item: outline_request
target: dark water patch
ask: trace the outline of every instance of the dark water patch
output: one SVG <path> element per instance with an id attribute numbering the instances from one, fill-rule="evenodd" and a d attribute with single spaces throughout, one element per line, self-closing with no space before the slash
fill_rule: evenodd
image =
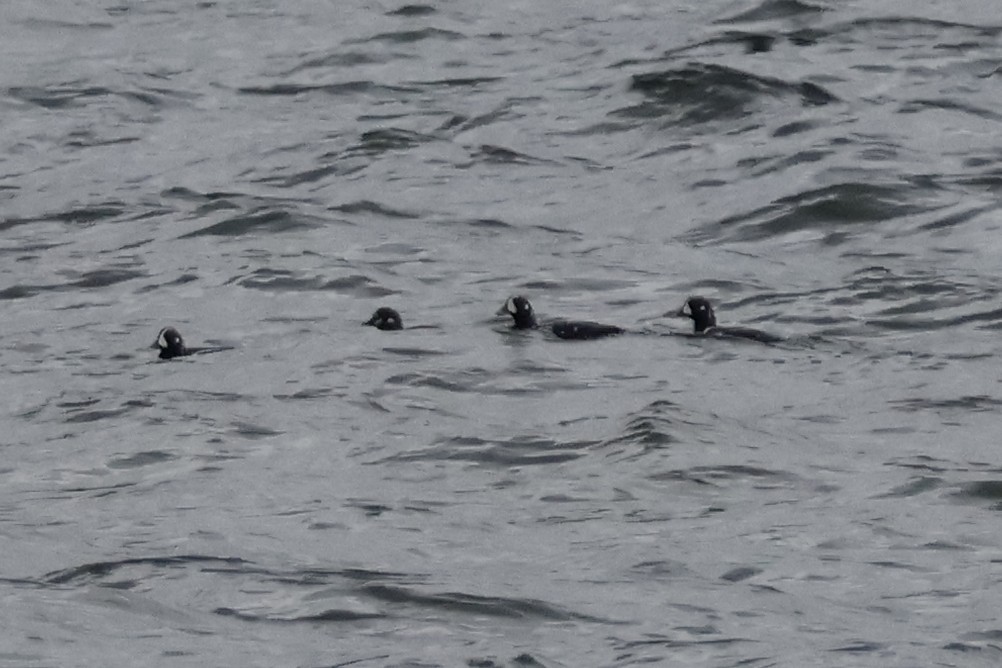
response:
<path id="1" fill-rule="evenodd" d="M 997 122 L 1002 120 L 1002 115 L 993 111 L 960 102 L 954 99 L 917 99 L 907 101 L 899 106 L 898 113 L 903 114 L 919 113 L 927 110 L 948 111 L 959 111 L 980 118 Z"/>
<path id="2" fill-rule="evenodd" d="M 656 560 L 638 563 L 630 567 L 629 571 L 642 576 L 646 579 L 651 578 L 655 578 L 660 580 L 688 576 L 691 574 L 691 570 L 684 562 L 672 560 Z"/>
<path id="3" fill-rule="evenodd" d="M 468 659 L 465 664 L 470 668 L 546 668 L 546 664 L 542 663 L 530 654 L 524 653 L 514 657 L 509 661 L 503 662 L 491 657 L 476 657 Z M 419 665 L 413 668 L 421 668 Z"/>
<path id="4" fill-rule="evenodd" d="M 384 242 L 374 246 L 363 248 L 364 252 L 373 254 L 392 255 L 411 257 L 419 255 L 426 252 L 426 248 L 405 243 L 397 242 Z"/>
<path id="5" fill-rule="evenodd" d="M 221 607 L 213 610 L 215 614 L 238 619 L 247 622 L 296 623 L 349 622 L 384 618 L 388 616 L 380 613 L 356 611 L 345 609 L 328 609 L 315 613 L 300 615 L 284 615 L 243 612 L 227 607 Z"/>
<path id="6" fill-rule="evenodd" d="M 657 72 L 633 75 L 629 90 L 643 94 L 648 102 L 610 112 L 614 115 L 636 118 L 656 118 L 672 124 L 693 125 L 720 120 L 731 120 L 745 117 L 761 109 L 761 103 L 767 98 L 793 98 L 804 106 L 822 106 L 838 101 L 837 97 L 819 85 L 809 82 L 793 83 L 716 64 L 693 63 L 686 67 Z"/>
<path id="7" fill-rule="evenodd" d="M 33 296 L 40 293 L 55 291 L 71 291 L 79 289 L 97 289 L 138 278 L 147 277 L 146 273 L 134 270 L 122 269 L 102 269 L 84 273 L 78 279 L 58 284 L 36 285 L 16 285 L 0 290 L 0 300 L 7 299 L 18 299 Z"/>
<path id="8" fill-rule="evenodd" d="M 629 417 L 622 434 L 603 443 L 606 446 L 617 446 L 626 444 L 640 446 L 641 450 L 632 456 L 641 456 L 651 451 L 665 448 L 680 440 L 673 434 L 678 428 L 680 406 L 667 400 L 657 400 Z M 622 448 L 617 448 L 615 452 L 622 452 Z"/>
<path id="9" fill-rule="evenodd" d="M 170 399 L 176 398 L 180 401 L 202 402 L 207 401 L 235 403 L 242 402 L 247 402 L 249 398 L 245 395 L 228 392 L 215 392 L 195 390 L 171 390 L 155 394 L 162 395 Z M 155 401 L 156 405 L 161 405 L 165 402 Z"/>
<path id="10" fill-rule="evenodd" d="M 403 210 L 390 207 L 389 206 L 368 200 L 359 200 L 335 206 L 328 207 L 328 210 L 335 211 L 345 214 L 356 215 L 373 215 L 379 217 L 402 219 L 412 219 L 419 218 L 419 214 Z"/>
<path id="11" fill-rule="evenodd" d="M 6 248 L 0 248 L 0 254 L 27 254 L 15 259 L 18 262 L 29 260 L 37 260 L 40 256 L 40 252 L 62 247 L 69 245 L 68 243 L 38 243 L 31 242 L 21 245 L 17 245 Z M 2 230 L 4 223 L 0 221 L 0 230 Z"/>
<path id="12" fill-rule="evenodd" d="M 816 189 L 779 199 L 764 207 L 701 226 L 681 236 L 687 241 L 700 243 L 749 242 L 760 241 L 802 231 L 813 230 L 823 233 L 834 243 L 849 225 L 880 222 L 923 211 L 923 207 L 915 203 L 916 199 L 926 196 L 908 184 L 882 185 L 870 183 L 849 182 Z"/>
<path id="13" fill-rule="evenodd" d="M 300 72 L 313 69 L 342 68 L 353 68 L 361 66 L 386 63 L 394 59 L 394 55 L 357 51 L 340 51 L 326 55 L 309 59 L 283 73 L 286 77 Z"/>
<path id="14" fill-rule="evenodd" d="M 240 215 L 180 236 L 179 239 L 186 239 L 207 236 L 240 237 L 254 233 L 275 234 L 319 227 L 322 221 L 280 209 L 263 209 Z"/>
<path id="15" fill-rule="evenodd" d="M 525 281 L 518 286 L 522 289 L 545 292 L 546 291 L 595 292 L 614 291 L 632 288 L 636 286 L 636 281 L 629 279 L 607 278 L 599 278 L 578 275 L 580 276 L 570 276 L 561 280 L 539 280 Z"/>
<path id="16" fill-rule="evenodd" d="M 112 485 L 90 486 L 73 486 L 60 489 L 67 494 L 87 494 L 94 498 L 101 498 L 113 496 L 123 491 L 133 489 L 138 487 L 138 483 L 134 482 L 128 482 L 126 483 L 119 483 Z"/>
<path id="17" fill-rule="evenodd" d="M 943 479 L 939 477 L 927 476 L 920 476 L 894 488 L 884 494 L 877 495 L 877 498 L 907 498 L 921 495 L 939 488 L 943 483 Z"/>
<path id="18" fill-rule="evenodd" d="M 462 33 L 430 27 L 420 29 L 380 33 L 367 38 L 348 40 L 348 43 L 383 42 L 402 44 L 410 44 L 429 40 L 450 42 L 466 38 Z"/>
<path id="19" fill-rule="evenodd" d="M 6 92 L 12 98 L 50 110 L 63 110 L 71 108 L 84 106 L 86 102 L 94 98 L 102 98 L 114 95 L 113 91 L 107 88 L 96 86 L 73 87 L 74 86 L 53 86 L 41 87 L 29 86 L 9 87 Z"/>
<path id="20" fill-rule="evenodd" d="M 276 176 L 267 176 L 260 178 L 255 182 L 286 188 L 293 188 L 300 185 L 319 182 L 331 177 L 343 177 L 360 171 L 366 167 L 362 164 L 352 163 L 348 161 L 343 161 L 332 164 L 326 164 L 319 167 L 311 168 L 288 175 Z"/>
<path id="21" fill-rule="evenodd" d="M 779 138 L 783 138 L 810 131 L 822 126 L 821 121 L 795 121 L 783 125 L 777 128 L 773 132 L 773 136 Z M 808 150 L 806 151 L 800 151 L 799 154 L 811 156 L 816 155 L 820 157 L 825 157 L 831 153 L 831 151 Z M 813 162 L 818 161 L 813 157 L 810 159 L 803 160 L 803 162 Z"/>
<path id="22" fill-rule="evenodd" d="M 334 394 L 333 388 L 309 388 L 290 394 L 274 394 L 273 398 L 282 401 L 294 401 L 303 400 L 324 399 L 328 398 Z"/>
<path id="23" fill-rule="evenodd" d="M 45 289 L 45 286 L 17 285 L 0 290 L 0 300 L 12 300 L 30 297 Z"/>
<path id="24" fill-rule="evenodd" d="M 102 580 L 122 569 L 138 566 L 160 569 L 173 570 L 191 565 L 202 565 L 206 568 L 213 565 L 238 566 L 249 563 L 242 559 L 234 557 L 223 557 L 200 555 L 181 555 L 169 557 L 145 557 L 129 558 L 120 560 L 89 563 L 48 573 L 41 577 L 41 582 L 47 585 L 71 585 L 102 584 Z"/>
<path id="25" fill-rule="evenodd" d="M 128 412 L 130 407 L 123 407 L 118 409 L 85 411 L 75 413 L 66 418 L 64 422 L 68 424 L 76 424 L 94 422 L 115 418 Z"/>
<path id="26" fill-rule="evenodd" d="M 723 483 L 734 481 L 754 481 L 755 488 L 760 489 L 787 488 L 792 481 L 798 479 L 795 475 L 785 471 L 779 471 L 746 465 L 722 465 L 718 466 L 699 466 L 651 474 L 646 478 L 657 481 L 667 481 L 674 480 L 695 482 L 701 484 L 718 486 Z"/>
<path id="27" fill-rule="evenodd" d="M 198 219 L 218 211 L 242 211 L 248 208 L 261 208 L 272 204 L 262 204 L 264 199 L 236 192 L 201 192 L 183 187 L 171 187 L 161 192 L 160 197 L 164 199 L 174 199 L 198 205 L 190 214 L 193 219 Z"/>
<path id="28" fill-rule="evenodd" d="M 411 18 L 411 17 L 428 16 L 436 13 L 437 11 L 433 6 L 421 4 L 407 4 L 396 9 L 386 12 L 386 16 L 395 16 Z"/>
<path id="29" fill-rule="evenodd" d="M 934 44 L 945 38 L 945 34 L 954 31 L 969 33 L 984 37 L 996 37 L 1002 34 L 1002 26 L 984 25 L 977 25 L 931 18 L 914 15 L 900 15 L 896 16 L 879 16 L 858 18 L 841 25 L 844 30 L 854 32 L 865 30 L 870 31 L 882 31 L 910 40 L 919 38 L 933 40 L 929 43 Z M 865 39 L 873 39 L 870 35 Z"/>
<path id="30" fill-rule="evenodd" d="M 268 86 L 251 86 L 238 88 L 237 91 L 242 94 L 264 96 L 299 96 L 317 93 L 338 97 L 365 94 L 392 97 L 405 93 L 416 93 L 418 89 L 411 87 L 393 86 L 377 84 L 371 81 L 354 81 L 334 84 L 295 84 L 289 83 L 275 84 Z"/>
<path id="31" fill-rule="evenodd" d="M 243 421 L 234 421 L 231 425 L 232 430 L 237 434 L 241 436 L 253 439 L 272 437 L 282 435 L 284 432 L 272 429 L 264 426 Z"/>
<path id="32" fill-rule="evenodd" d="M 453 353 L 446 351 L 435 350 L 420 348 L 410 348 L 388 347 L 383 347 L 382 351 L 386 353 L 414 359 L 420 359 L 434 357 L 451 355 Z M 408 328 L 413 329 L 413 327 Z"/>
<path id="33" fill-rule="evenodd" d="M 499 82 L 505 80 L 501 77 L 459 77 L 425 81 L 412 81 L 407 83 L 431 88 L 458 88 L 475 89 L 483 84 Z"/>
<path id="34" fill-rule="evenodd" d="M 203 205 L 210 204 L 217 208 L 227 208 L 238 209 L 242 207 L 232 200 L 245 200 L 250 196 L 237 192 L 217 191 L 201 192 L 184 187 L 176 186 L 163 190 L 160 194 L 161 198 L 176 199 Z"/>
<path id="35" fill-rule="evenodd" d="M 369 501 L 350 499 L 344 504 L 347 507 L 360 509 L 369 517 L 378 517 L 388 512 L 393 510 L 393 508 L 385 504 Z"/>
<path id="36" fill-rule="evenodd" d="M 990 502 L 989 510 L 1002 510 L 1002 480 L 982 480 L 964 484 L 951 494 L 952 497 L 960 501 L 975 502 Z"/>
<path id="37" fill-rule="evenodd" d="M 873 327 L 891 331 L 931 331 L 956 328 L 971 324 L 986 323 L 977 328 L 989 330 L 1002 328 L 1002 308 L 965 314 L 953 317 L 931 318 L 899 317 L 907 314 L 935 312 L 956 304 L 948 304 L 923 300 L 914 300 L 907 305 L 883 310 L 880 315 L 890 315 L 900 316 L 889 319 L 876 317 L 867 320 L 867 325 Z"/>
<path id="38" fill-rule="evenodd" d="M 751 8 L 730 17 L 717 20 L 716 23 L 730 23 L 772 21 L 780 19 L 802 18 L 818 16 L 827 11 L 827 8 L 794 0 L 766 0 Z"/>
<path id="39" fill-rule="evenodd" d="M 530 225 L 531 229 L 536 229 L 550 234 L 563 236 L 578 240 L 585 238 L 583 234 L 577 230 L 571 229 L 562 229 L 543 224 Z"/>
<path id="40" fill-rule="evenodd" d="M 293 271 L 262 268 L 254 271 L 248 276 L 231 279 L 229 283 L 235 282 L 242 287 L 273 292 L 331 291 L 363 297 L 383 297 L 398 293 L 394 291 L 377 285 L 373 280 L 361 275 L 353 275 L 332 279 L 327 279 L 318 276 L 308 277 L 299 277 Z"/>
<path id="41" fill-rule="evenodd" d="M 887 643 L 871 642 L 861 640 L 850 644 L 828 650 L 830 653 L 841 653 L 858 654 L 884 652 L 888 649 Z"/>
<path id="42" fill-rule="evenodd" d="M 396 454 L 381 461 L 466 461 L 485 465 L 506 467 L 555 464 L 571 461 L 581 457 L 598 443 L 597 441 L 578 441 L 560 442 L 550 439 L 523 436 L 504 440 L 489 440 L 476 437 L 452 437 L 424 449 Z"/>
<path id="43" fill-rule="evenodd" d="M 102 269 L 83 274 L 81 278 L 71 284 L 70 287 L 77 288 L 98 288 L 105 287 L 148 275 L 144 272 L 122 269 Z"/>
<path id="44" fill-rule="evenodd" d="M 450 116 L 437 130 L 441 131 L 450 131 L 455 134 L 482 127 L 494 125 L 500 122 L 514 120 L 516 115 L 510 103 L 486 113 L 470 117 L 458 114 Z"/>
<path id="45" fill-rule="evenodd" d="M 449 219 L 428 220 L 429 224 L 445 227 L 465 228 L 461 233 L 480 238 L 499 238 L 513 233 L 519 229 L 518 227 L 499 219 L 493 218 Z"/>
<path id="46" fill-rule="evenodd" d="M 176 459 L 175 455 L 164 451 L 154 450 L 134 454 L 129 456 L 113 458 L 107 464 L 110 469 L 132 469 L 160 463 Z"/>
<path id="47" fill-rule="evenodd" d="M 140 294 L 150 292 L 167 287 L 178 286 L 197 281 L 201 278 L 193 274 L 183 274 L 172 280 L 168 281 L 160 281 L 143 286 L 137 289 L 135 293 Z"/>
<path id="48" fill-rule="evenodd" d="M 539 158 L 510 149 L 502 146 L 482 144 L 470 154 L 475 163 L 502 164 L 529 165 L 551 165 L 560 164 L 555 161 Z"/>
<path id="49" fill-rule="evenodd" d="M 107 202 L 47 215 L 43 220 L 47 220 L 65 223 L 90 225 L 120 216 L 129 210 L 127 206 L 119 202 Z"/>
<path id="50" fill-rule="evenodd" d="M 268 580 L 293 585 L 310 587 L 329 584 L 333 581 L 345 579 L 351 581 L 369 584 L 375 582 L 397 582 L 406 581 L 411 583 L 423 581 L 423 577 L 415 574 L 362 568 L 329 569 L 317 568 L 307 568 L 290 571 L 276 571 L 263 568 L 249 568 L 242 566 L 232 572 L 237 573 L 254 573 L 262 575 Z"/>
<path id="51" fill-rule="evenodd" d="M 957 411 L 965 413 L 976 412 L 997 412 L 1002 404 L 1002 399 L 983 395 L 968 395 L 960 397 L 946 399 L 914 398 L 895 400 L 888 402 L 894 409 L 906 412 L 920 412 L 930 410 L 937 412 L 952 412 Z"/>
<path id="52" fill-rule="evenodd" d="M 73 149 L 83 149 L 97 147 L 111 146 L 119 144 L 126 144 L 141 141 L 143 137 L 135 136 L 130 136 L 110 138 L 100 137 L 89 131 L 77 131 L 69 135 L 66 140 L 62 142 L 63 146 Z"/>
<path id="53" fill-rule="evenodd" d="M 998 661 L 1002 656 L 1002 647 L 998 646 L 998 641 L 993 639 L 979 642 L 952 642 L 944 644 L 941 648 L 947 651 L 969 654 L 976 653 L 987 656 L 994 656 L 993 661 Z"/>
<path id="54" fill-rule="evenodd" d="M 660 62 L 677 59 L 685 54 L 697 55 L 693 52 L 706 51 L 706 47 L 716 47 L 732 45 L 742 46 L 745 53 L 751 54 L 766 53 L 772 51 L 781 38 L 780 34 L 773 32 L 754 32 L 738 30 L 730 30 L 701 41 L 680 46 L 665 51 L 657 61 Z M 646 65 L 652 61 L 644 61 L 636 59 L 626 59 L 615 64 L 616 68 L 625 66 Z M 719 53 L 719 49 L 715 49 L 714 53 Z"/>
<path id="55" fill-rule="evenodd" d="M 651 637 L 640 640 L 633 640 L 617 643 L 617 649 L 634 659 L 633 665 L 648 664 L 671 665 L 673 662 L 669 656 L 655 657 L 632 657 L 633 652 L 638 649 L 652 647 L 663 647 L 667 649 L 686 649 L 719 646 L 726 646 L 735 644 L 757 642 L 750 639 L 727 637 L 708 639 L 694 639 L 670 638 L 661 634 L 650 634 Z M 754 665 L 760 661 L 752 657 L 752 659 L 744 659 L 732 664 L 741 666 Z M 763 665 L 768 666 L 777 665 L 769 659 Z M 704 615 L 710 613 L 702 608 L 696 611 Z M 689 617 L 693 616 L 693 611 L 688 611 Z"/>
<path id="56" fill-rule="evenodd" d="M 400 385 L 412 387 L 425 387 L 461 393 L 466 393 L 478 391 L 478 387 L 484 376 L 485 370 L 479 369 L 460 373 L 460 380 L 451 380 L 435 375 L 424 373 L 411 373 L 399 374 L 388 377 L 385 382 L 392 385 Z"/>
<path id="57" fill-rule="evenodd" d="M 900 273 L 881 265 L 873 265 L 858 269 L 845 278 L 845 288 L 842 293 L 832 298 L 832 303 L 838 306 L 858 306 L 867 302 L 886 303 L 907 300 L 927 300 L 933 298 L 944 298 L 955 297 L 955 304 L 965 304 L 983 292 L 975 286 L 967 285 L 955 278 L 948 279 L 939 275 L 922 272 Z M 893 314 L 908 313 L 897 307 L 885 307 L 898 309 Z"/>
<path id="58" fill-rule="evenodd" d="M 360 155 L 369 156 L 375 156 L 390 151 L 400 151 L 410 149 L 430 142 L 437 141 L 438 137 L 400 128 L 382 128 L 377 130 L 372 130 L 362 133 L 359 142 L 344 151 L 343 156 L 348 157 Z"/>
<path id="59" fill-rule="evenodd" d="M 602 621 L 594 617 L 574 612 L 538 600 L 480 596 L 456 592 L 437 594 L 422 594 L 407 588 L 373 584 L 362 587 L 360 592 L 379 601 L 400 605 L 411 605 L 465 615 L 481 615 L 493 617 L 520 619 L 533 619 L 551 621 Z"/>
<path id="60" fill-rule="evenodd" d="M 943 233 L 947 232 L 951 229 L 977 219 L 984 214 L 990 214 L 998 209 L 996 204 L 970 207 L 957 212 L 951 213 L 930 222 L 920 225 L 918 229 L 930 231 L 939 231 Z"/>
<path id="61" fill-rule="evenodd" d="M 759 568 L 743 566 L 744 567 L 737 567 L 729 570 L 720 576 L 720 579 L 730 582 L 740 582 L 760 574 L 764 571 Z"/>
<path id="62" fill-rule="evenodd" d="M 830 158 L 839 152 L 832 149 L 809 149 L 798 151 L 770 156 L 758 156 L 753 159 L 740 160 L 738 166 L 749 171 L 752 176 L 759 177 L 798 168 L 802 166 L 820 162 Z M 693 184 L 692 188 L 707 187 L 703 184 Z M 717 187 L 730 184 L 726 182 L 716 183 Z"/>
<path id="63" fill-rule="evenodd" d="M 987 658 L 993 657 L 991 666 L 1002 657 L 1002 629 L 985 629 L 983 630 L 965 632 L 960 635 L 962 641 L 947 643 L 942 647 L 947 650 L 971 655 L 978 654 L 983 655 Z"/>

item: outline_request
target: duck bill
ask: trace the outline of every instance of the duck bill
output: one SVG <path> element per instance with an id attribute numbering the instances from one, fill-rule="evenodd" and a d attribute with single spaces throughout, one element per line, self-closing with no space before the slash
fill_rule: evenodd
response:
<path id="1" fill-rule="evenodd" d="M 159 349 L 159 345 L 157 341 L 155 341 L 148 347 L 151 349 Z"/>
<path id="2" fill-rule="evenodd" d="M 495 313 L 496 316 L 501 316 L 510 315 L 509 311 L 507 309 L 507 304 L 501 306 Z"/>

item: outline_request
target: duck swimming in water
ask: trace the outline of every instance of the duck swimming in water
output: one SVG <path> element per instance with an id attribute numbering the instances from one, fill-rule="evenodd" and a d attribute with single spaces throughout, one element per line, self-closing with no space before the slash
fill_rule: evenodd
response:
<path id="1" fill-rule="evenodd" d="M 782 341 L 781 337 L 756 329 L 744 327 L 726 327 L 717 325 L 715 313 L 709 300 L 699 296 L 690 296 L 681 309 L 663 314 L 667 316 L 686 317 L 692 320 L 694 324 L 694 334 L 708 336 L 743 338 L 766 343 L 772 343 Z"/>
<path id="2" fill-rule="evenodd" d="M 621 334 L 626 331 L 621 327 L 588 321 L 556 320 L 548 324 L 549 329 L 559 338 L 567 340 L 588 340 Z M 537 329 L 539 325 L 531 304 L 524 296 L 514 296 L 509 298 L 497 312 L 496 315 L 510 315 L 514 320 L 513 329 Z"/>

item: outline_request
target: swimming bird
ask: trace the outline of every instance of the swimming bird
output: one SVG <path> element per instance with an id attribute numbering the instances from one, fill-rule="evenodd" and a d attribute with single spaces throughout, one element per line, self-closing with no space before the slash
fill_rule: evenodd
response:
<path id="1" fill-rule="evenodd" d="M 622 334 L 625 330 L 617 326 L 588 321 L 556 320 L 549 324 L 550 330 L 559 338 L 569 340 L 587 340 Z M 510 315 L 514 320 L 513 329 L 538 329 L 539 324 L 530 302 L 524 296 L 514 296 L 509 298 L 497 312 L 496 315 Z"/>
<path id="2" fill-rule="evenodd" d="M 154 349 L 159 349 L 159 359 L 168 359 L 202 353 L 206 353 L 232 349 L 228 346 L 202 347 L 189 348 L 184 343 L 183 339 L 177 329 L 173 327 L 165 327 L 160 330 L 158 337 L 150 347 Z"/>
<path id="3" fill-rule="evenodd" d="M 374 313 L 370 319 L 362 324 L 373 326 L 380 330 L 390 331 L 391 330 L 400 330 L 404 328 L 400 314 L 395 309 L 387 307 L 380 307 Z"/>
<path id="4" fill-rule="evenodd" d="M 160 359 L 170 359 L 176 357 L 190 355 L 193 351 L 187 349 L 179 332 L 174 327 L 164 327 L 160 331 L 156 340 L 150 347 L 160 351 L 159 356 Z"/>
<path id="5" fill-rule="evenodd" d="M 690 296 L 680 310 L 667 312 L 664 316 L 690 317 L 694 324 L 694 334 L 698 335 L 743 338 L 766 343 L 771 343 L 781 341 L 781 337 L 748 327 L 726 327 L 717 325 L 715 313 L 709 300 L 699 296 Z"/>

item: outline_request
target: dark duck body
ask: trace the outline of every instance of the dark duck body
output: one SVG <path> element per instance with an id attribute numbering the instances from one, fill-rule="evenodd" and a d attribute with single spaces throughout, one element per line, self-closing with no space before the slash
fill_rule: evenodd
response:
<path id="1" fill-rule="evenodd" d="M 387 307 L 380 307 L 374 313 L 370 319 L 362 324 L 376 327 L 377 329 L 387 331 L 403 330 L 403 323 L 400 315 L 395 309 Z"/>
<path id="2" fill-rule="evenodd" d="M 190 348 L 185 345 L 183 339 L 177 329 L 173 327 L 164 327 L 160 332 L 156 340 L 150 347 L 159 350 L 159 359 L 169 359 L 202 353 L 215 352 L 232 349 L 226 346 L 210 347 L 198 347 Z"/>
<path id="3" fill-rule="evenodd" d="M 664 315 L 690 318 L 694 324 L 694 334 L 698 335 L 749 339 L 765 343 L 772 343 L 782 341 L 781 337 L 754 328 L 721 326 L 717 325 L 715 314 L 711 304 L 708 299 L 696 295 L 688 298 L 682 308 L 676 312 L 669 312 Z"/>
<path id="4" fill-rule="evenodd" d="M 617 326 L 588 321 L 557 320 L 548 325 L 550 330 L 559 338 L 567 340 L 589 340 L 625 333 L 624 329 Z M 510 315 L 514 320 L 513 329 L 535 329 L 540 326 L 530 303 L 525 297 L 515 296 L 508 299 L 496 315 Z"/>

